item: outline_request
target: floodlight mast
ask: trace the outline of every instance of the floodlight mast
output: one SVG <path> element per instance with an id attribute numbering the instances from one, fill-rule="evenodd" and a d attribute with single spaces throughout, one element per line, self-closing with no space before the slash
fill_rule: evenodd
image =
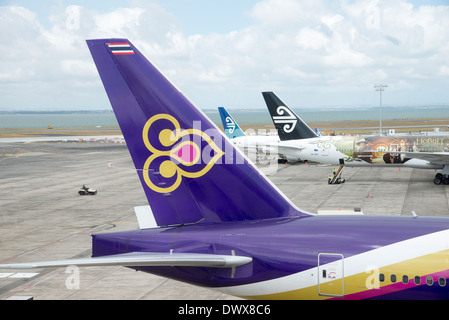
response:
<path id="1" fill-rule="evenodd" d="M 383 135 L 382 128 L 382 92 L 385 90 L 383 89 L 388 87 L 388 85 L 378 84 L 380 85 L 374 85 L 375 90 L 378 91 L 379 91 L 380 95 L 380 129 L 380 135 Z"/>

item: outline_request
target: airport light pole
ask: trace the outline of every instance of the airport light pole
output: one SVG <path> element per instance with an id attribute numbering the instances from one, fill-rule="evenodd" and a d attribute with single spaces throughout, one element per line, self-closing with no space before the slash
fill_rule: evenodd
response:
<path id="1" fill-rule="evenodd" d="M 388 87 L 388 85 L 378 84 L 380 85 L 375 85 L 374 87 L 376 91 L 379 91 L 380 95 L 380 135 L 384 135 L 382 133 L 382 93 L 384 90 L 384 88 Z"/>

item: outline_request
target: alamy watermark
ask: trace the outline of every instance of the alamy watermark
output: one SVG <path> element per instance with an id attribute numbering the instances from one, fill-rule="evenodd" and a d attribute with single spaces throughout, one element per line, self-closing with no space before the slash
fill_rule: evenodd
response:
<path id="1" fill-rule="evenodd" d="M 80 288 L 80 271 L 78 266 L 74 265 L 71 265 L 66 268 L 65 273 L 70 275 L 66 278 L 65 285 L 67 290 L 79 290 Z"/>
<path id="2" fill-rule="evenodd" d="M 194 155 L 190 155 L 190 159 L 198 159 L 195 164 L 207 164 L 211 162 L 216 154 L 217 150 L 223 151 L 224 155 L 214 162 L 216 165 L 225 164 L 235 164 L 237 165 L 246 163 L 245 157 L 255 164 L 263 167 L 272 172 L 278 171 L 278 160 L 280 156 L 278 152 L 277 131 L 273 129 L 257 129 L 259 130 L 249 129 L 246 131 L 247 135 L 243 137 L 239 137 L 231 139 L 225 139 L 222 132 L 214 128 L 209 128 L 202 131 L 201 121 L 193 121 L 193 134 L 179 134 L 190 130 L 186 129 L 180 129 L 178 135 L 174 134 L 170 135 L 170 148 L 175 151 L 179 145 L 191 145 L 196 146 L 189 151 L 196 153 L 201 152 L 198 158 Z M 171 161 L 177 165 L 181 163 L 176 157 L 172 157 Z"/>

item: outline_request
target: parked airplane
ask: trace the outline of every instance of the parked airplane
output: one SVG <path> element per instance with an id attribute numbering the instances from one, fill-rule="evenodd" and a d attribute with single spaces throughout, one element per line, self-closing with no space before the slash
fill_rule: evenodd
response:
<path id="1" fill-rule="evenodd" d="M 298 161 L 298 158 L 291 158 L 287 155 L 279 154 L 277 151 L 277 145 L 280 141 L 278 135 L 270 135 L 262 134 L 248 135 L 243 132 L 238 124 L 224 107 L 218 107 L 224 130 L 226 135 L 234 145 L 238 147 L 243 151 L 251 158 L 253 154 L 258 155 L 269 156 L 273 155 L 277 157 L 279 162 L 286 162 L 287 160 L 294 161 Z"/>
<path id="2" fill-rule="evenodd" d="M 241 147 L 251 147 L 255 148 L 273 144 L 276 145 L 280 141 L 278 135 L 269 135 L 265 134 L 261 135 L 256 134 L 254 135 L 247 135 L 243 132 L 238 124 L 224 107 L 218 107 L 224 130 L 227 137 L 230 138 L 234 145 Z"/>
<path id="3" fill-rule="evenodd" d="M 249 149 L 267 155 L 272 155 L 274 154 L 278 156 L 278 161 L 282 163 L 289 161 L 301 161 L 295 153 L 295 150 L 288 149 L 284 149 L 282 153 L 278 152 L 278 146 L 280 139 L 278 135 L 247 135 L 241 130 L 239 125 L 224 107 L 218 107 L 220 115 L 226 136 L 231 139 L 232 143 L 242 149 Z M 305 139 L 318 136 L 315 132 L 310 129 L 310 131 L 306 131 L 302 129 L 303 126 L 307 126 L 300 118 L 299 121 L 295 121 L 291 129 L 297 139 Z"/>
<path id="4" fill-rule="evenodd" d="M 262 92 L 271 115 L 273 122 L 278 130 L 281 141 L 278 145 L 279 152 L 283 153 L 287 152 L 302 159 L 327 164 L 339 165 L 343 164 L 348 167 L 361 166 L 398 166 L 427 169 L 442 169 L 441 173 L 437 173 L 434 179 L 434 184 L 449 184 L 449 136 L 398 135 L 390 136 L 321 136 L 310 139 L 296 139 L 295 135 L 290 133 L 289 122 L 284 126 L 279 126 L 279 118 L 293 119 L 298 116 L 272 92 Z"/>
<path id="5" fill-rule="evenodd" d="M 233 147 L 216 126 L 172 85 L 127 39 L 87 40 L 90 50 L 119 123 L 158 227 L 139 230 L 93 235 L 93 258 L 51 262 L 1 265 L 2 268 L 54 267 L 75 264 L 82 265 L 119 265 L 211 288 L 233 295 L 247 298 L 364 299 L 447 299 L 449 295 L 449 261 L 449 219 L 444 217 L 366 216 L 318 216 L 296 208 L 238 149 Z"/>

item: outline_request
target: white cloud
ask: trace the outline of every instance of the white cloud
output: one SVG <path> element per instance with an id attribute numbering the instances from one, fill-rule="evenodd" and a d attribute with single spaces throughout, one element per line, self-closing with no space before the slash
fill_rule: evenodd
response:
<path id="1" fill-rule="evenodd" d="M 303 18 L 307 13 L 302 3 L 294 0 L 266 0 L 256 4 L 251 13 L 252 17 L 257 20 L 261 23 L 268 25 L 280 26 L 286 23 L 296 22 L 299 17 Z"/>
<path id="2" fill-rule="evenodd" d="M 144 10 L 140 8 L 122 8 L 112 12 L 94 17 L 97 30 L 101 33 L 110 34 L 116 34 L 120 36 L 125 35 L 129 32 L 133 33 L 139 26 L 141 17 L 144 12 Z"/>
<path id="3" fill-rule="evenodd" d="M 319 31 L 308 28 L 305 28 L 300 31 L 296 37 L 296 41 L 298 45 L 302 49 L 306 49 L 317 50 L 323 48 L 327 46 L 330 40 L 326 35 Z"/>
<path id="4" fill-rule="evenodd" d="M 96 71 L 94 66 L 90 61 L 80 60 L 62 60 L 61 63 L 61 70 L 69 76 L 79 77 L 80 76 L 94 76 L 96 75 Z"/>
<path id="5" fill-rule="evenodd" d="M 3 54 L 0 64 L 0 94 L 4 97 L 0 109 L 37 107 L 70 108 L 78 104 L 98 108 L 109 107 L 104 92 L 84 41 L 89 38 L 114 37 L 127 37 L 192 99 L 198 106 L 213 107 L 220 105 L 240 107 L 263 106 L 260 90 L 273 90 L 295 97 L 301 96 L 300 105 L 333 104 L 345 104 L 344 100 L 336 101 L 335 92 L 358 94 L 363 97 L 372 90 L 372 85 L 380 81 L 388 82 L 390 95 L 395 91 L 438 83 L 447 85 L 449 45 L 449 7 L 414 6 L 404 0 L 363 0 L 359 1 L 339 0 L 260 0 L 248 14 L 252 22 L 244 28 L 224 34 L 206 32 L 186 37 L 179 21 L 156 3 L 136 2 L 136 6 L 99 12 L 75 5 L 55 8 L 49 18 L 50 25 L 42 26 L 35 12 L 18 6 L 0 7 L 0 28 L 7 31 L 0 34 L 0 48 Z M 79 97 L 61 94 L 61 99 L 51 99 L 52 92 L 67 93 L 81 91 L 86 100 L 81 101 Z M 24 87 L 37 92 L 20 95 Z M 448 92 L 441 94 L 440 100 L 448 101 Z"/>

